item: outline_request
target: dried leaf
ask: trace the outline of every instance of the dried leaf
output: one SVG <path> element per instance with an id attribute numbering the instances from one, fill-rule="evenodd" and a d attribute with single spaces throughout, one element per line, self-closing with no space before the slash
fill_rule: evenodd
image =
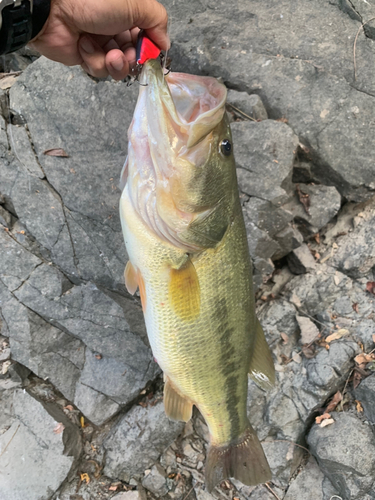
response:
<path id="1" fill-rule="evenodd" d="M 320 427 L 322 428 L 329 425 L 334 423 L 335 422 L 334 419 L 330 418 L 332 419 L 328 419 L 324 420 L 320 423 Z"/>
<path id="2" fill-rule="evenodd" d="M 372 336 L 372 340 L 375 344 L 375 334 L 373 334 Z"/>
<path id="3" fill-rule="evenodd" d="M 367 282 L 366 287 L 366 291 L 375 295 L 375 282 L 369 282 L 371 281 Z"/>
<path id="4" fill-rule="evenodd" d="M 48 156 L 57 157 L 64 157 L 68 158 L 70 156 L 61 148 L 53 148 L 51 149 L 45 150 L 43 154 Z"/>
<path id="5" fill-rule="evenodd" d="M 360 383 L 362 379 L 362 375 L 359 372 L 355 371 L 353 377 L 353 389 L 356 389 Z"/>
<path id="6" fill-rule="evenodd" d="M 301 358 L 300 354 L 296 353 L 298 352 L 293 352 L 292 354 L 292 358 L 296 363 L 300 363 L 302 362 L 302 358 Z"/>
<path id="7" fill-rule="evenodd" d="M 0 87 L 2 90 L 6 90 L 11 88 L 16 81 L 17 81 L 18 75 L 12 74 L 8 74 L 10 75 L 6 75 L 0 79 Z"/>
<path id="8" fill-rule="evenodd" d="M 369 354 L 361 353 L 354 358 L 354 361 L 359 365 L 368 363 L 375 360 L 375 354 Z"/>
<path id="9" fill-rule="evenodd" d="M 324 420 L 332 418 L 331 417 L 331 415 L 329 413 L 325 412 L 325 413 L 321 415 L 316 417 L 315 420 L 316 423 L 319 424 Z"/>
<path id="10" fill-rule="evenodd" d="M 70 411 L 74 411 L 74 407 L 72 405 L 68 405 L 63 408 L 66 409 Z"/>
<path id="11" fill-rule="evenodd" d="M 282 365 L 286 365 L 287 364 L 291 361 L 292 361 L 292 359 L 287 357 L 285 354 L 281 354 L 280 356 Z"/>
<path id="12" fill-rule="evenodd" d="M 320 244 L 320 234 L 318 233 L 314 234 L 313 236 L 317 244 Z"/>
<path id="13" fill-rule="evenodd" d="M 330 413 L 330 412 L 334 411 L 339 402 L 341 402 L 343 398 L 341 392 L 339 391 L 337 391 L 333 397 L 331 401 L 328 405 L 326 409 L 326 413 Z"/>
<path id="14" fill-rule="evenodd" d="M 305 193 L 300 189 L 299 184 L 297 184 L 296 187 L 297 194 L 300 202 L 303 206 L 307 214 L 310 215 L 309 209 L 310 207 L 310 199 L 309 194 Z"/>
<path id="15" fill-rule="evenodd" d="M 317 327 L 312 320 L 306 317 L 302 316 L 296 315 L 296 319 L 298 323 L 299 327 L 301 331 L 301 344 L 309 344 L 315 340 L 319 336 L 319 331 Z"/>
<path id="16" fill-rule="evenodd" d="M 357 304 L 356 302 L 352 304 L 352 306 L 353 310 L 357 313 L 359 313 L 359 309 L 358 302 Z"/>
<path id="17" fill-rule="evenodd" d="M 282 332 L 281 331 L 280 335 L 282 339 L 284 344 L 287 344 L 289 340 L 289 339 L 288 335 Z"/>
<path id="18" fill-rule="evenodd" d="M 300 308 L 302 305 L 301 301 L 297 295 L 293 292 L 291 297 L 290 298 L 290 302 L 294 304 L 297 308 Z"/>
<path id="19" fill-rule="evenodd" d="M 89 484 L 90 482 L 90 478 L 88 474 L 86 473 L 82 473 L 81 472 L 80 477 L 81 482 L 86 482 L 86 484 Z"/>
<path id="20" fill-rule="evenodd" d="M 53 431 L 56 434 L 61 434 L 65 428 L 65 426 L 61 423 L 57 423 L 57 424 Z"/>
<path id="21" fill-rule="evenodd" d="M 112 485 L 109 487 L 109 491 L 116 491 L 118 489 L 118 485 Z"/>
<path id="22" fill-rule="evenodd" d="M 363 408 L 361 402 L 357 400 L 355 400 L 356 404 L 356 408 L 357 412 L 363 412 Z"/>
<path id="23" fill-rule="evenodd" d="M 303 346 L 302 348 L 302 352 L 307 359 L 310 359 L 314 357 L 315 355 L 315 349 L 314 345 L 309 345 L 311 346 Z"/>
<path id="24" fill-rule="evenodd" d="M 348 334 L 350 332 L 346 329 L 341 329 L 337 331 L 330 335 L 325 339 L 327 343 L 329 343 L 335 340 L 337 340 Z"/>

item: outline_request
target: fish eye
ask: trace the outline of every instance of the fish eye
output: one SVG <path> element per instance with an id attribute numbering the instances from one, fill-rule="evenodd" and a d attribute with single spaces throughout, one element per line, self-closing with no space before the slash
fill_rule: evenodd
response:
<path id="1" fill-rule="evenodd" d="M 229 156 L 231 154 L 232 150 L 232 145 L 230 140 L 228 139 L 224 139 L 221 143 L 220 149 L 221 147 L 221 151 L 225 156 Z"/>

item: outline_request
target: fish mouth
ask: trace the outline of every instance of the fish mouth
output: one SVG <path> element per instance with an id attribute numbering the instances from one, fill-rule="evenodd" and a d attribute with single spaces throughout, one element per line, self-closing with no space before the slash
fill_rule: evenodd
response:
<path id="1" fill-rule="evenodd" d="M 221 121 L 225 112 L 225 105 L 227 92 L 226 87 L 214 78 L 198 76 L 188 74 L 171 72 L 165 76 L 159 60 L 150 60 L 145 63 L 142 73 L 141 80 L 146 86 L 149 97 L 149 103 L 148 107 L 151 115 L 150 107 L 154 106 L 159 114 L 159 121 L 169 122 L 161 126 L 162 133 L 171 132 L 179 137 L 179 147 L 192 148 L 209 134 Z M 162 104 L 164 113 L 160 113 L 160 104 Z"/>

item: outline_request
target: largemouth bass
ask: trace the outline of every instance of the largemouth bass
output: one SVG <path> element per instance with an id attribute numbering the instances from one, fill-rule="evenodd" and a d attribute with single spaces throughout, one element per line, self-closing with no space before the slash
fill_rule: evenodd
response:
<path id="1" fill-rule="evenodd" d="M 262 330 L 256 317 L 252 287 L 252 274 L 245 229 L 238 191 L 230 128 L 225 112 L 226 88 L 214 78 L 175 73 L 164 76 L 159 61 L 151 60 L 143 66 L 139 97 L 129 132 L 128 156 L 122 175 L 124 187 L 121 198 L 120 211 L 125 243 L 130 259 L 125 270 L 125 280 L 128 291 L 133 294 L 139 288 L 149 340 L 154 356 L 165 374 L 164 403 L 167 417 L 188 422 L 194 405 L 199 409 L 209 427 L 210 441 L 205 469 L 206 487 L 210 491 L 223 479 L 233 476 L 249 486 L 271 480 L 271 473 L 261 445 L 247 417 L 248 372 L 263 389 L 274 384 L 274 369 L 271 355 Z"/>

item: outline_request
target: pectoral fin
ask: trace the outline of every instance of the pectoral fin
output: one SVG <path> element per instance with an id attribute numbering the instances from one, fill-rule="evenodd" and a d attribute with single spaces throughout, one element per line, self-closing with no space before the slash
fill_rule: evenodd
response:
<path id="1" fill-rule="evenodd" d="M 249 375 L 258 386 L 264 390 L 268 390 L 272 388 L 275 382 L 275 371 L 272 356 L 262 328 L 257 318 L 256 318 L 255 341 L 254 339 L 253 351 L 250 363 Z"/>
<path id="2" fill-rule="evenodd" d="M 166 377 L 165 381 L 164 390 L 164 402 L 165 412 L 168 417 L 173 420 L 188 422 L 192 415 L 192 410 L 193 404 L 177 392 L 168 378 Z"/>
<path id="3" fill-rule="evenodd" d="M 178 269 L 171 268 L 170 272 L 169 293 L 168 298 L 175 313 L 184 321 L 193 321 L 199 313 L 200 309 L 200 289 L 198 276 L 190 258 L 188 258 Z"/>
<path id="4" fill-rule="evenodd" d="M 138 287 L 138 282 L 137 273 L 130 261 L 128 261 L 126 265 L 124 273 L 125 281 L 125 285 L 128 291 L 131 295 L 134 295 Z"/>

